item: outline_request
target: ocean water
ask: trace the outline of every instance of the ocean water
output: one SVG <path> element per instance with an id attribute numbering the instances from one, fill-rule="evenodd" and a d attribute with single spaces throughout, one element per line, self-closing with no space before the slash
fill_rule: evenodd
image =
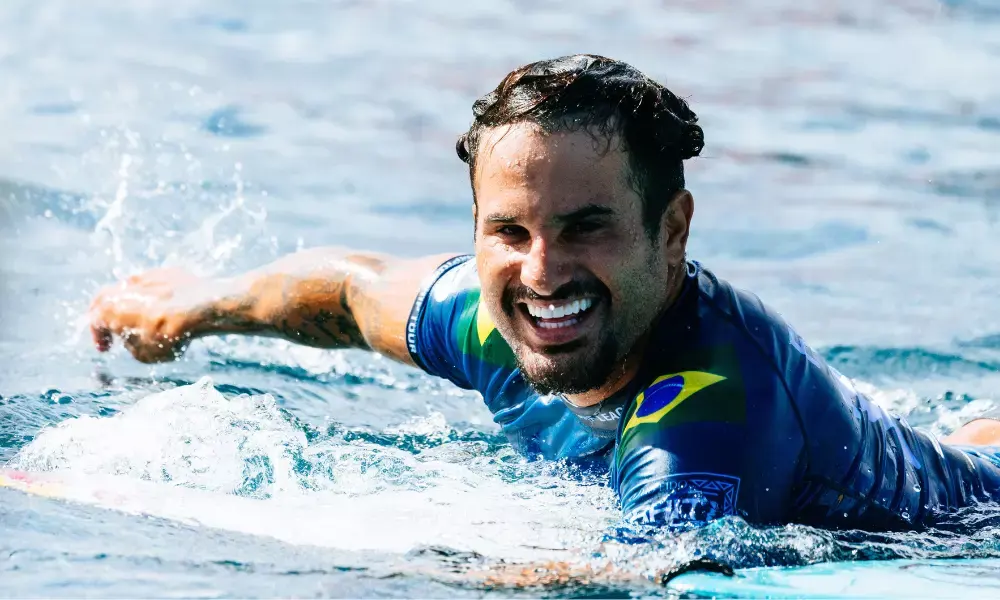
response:
<path id="1" fill-rule="evenodd" d="M 688 182 L 697 202 L 690 254 L 782 312 L 810 342 L 881 404 L 942 435 L 1000 403 L 1000 77 L 1000 7 L 989 0 L 810 1 L 542 2 L 163 0 L 5 0 L 0 15 L 0 465 L 56 474 L 74 490 L 68 502 L 0 488 L 0 597 L 589 596 L 671 595 L 659 577 L 704 557 L 736 568 L 791 567 L 851 561 L 961 559 L 951 583 L 957 596 L 1000 594 L 1000 583 L 982 575 L 1000 567 L 1000 529 L 992 512 L 967 515 L 978 531 L 873 536 L 796 527 L 757 529 L 735 519 L 676 536 L 623 545 L 613 535 L 619 515 L 601 477 L 566 465 L 527 463 L 506 446 L 478 397 L 361 351 L 328 352 L 246 337 L 201 340 L 176 364 L 141 366 L 120 349 L 100 356 L 91 348 L 83 317 L 97 287 L 148 267 L 176 264 L 206 275 L 231 275 L 302 247 L 332 244 L 410 255 L 471 248 L 470 196 L 465 166 L 453 155 L 454 138 L 469 125 L 472 102 L 515 66 L 545 57 L 589 51 L 628 60 L 689 100 L 706 131 L 706 151 L 688 166 Z"/>

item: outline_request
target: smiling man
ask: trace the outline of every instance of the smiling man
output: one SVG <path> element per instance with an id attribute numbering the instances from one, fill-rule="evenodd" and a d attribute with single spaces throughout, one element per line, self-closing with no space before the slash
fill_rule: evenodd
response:
<path id="1" fill-rule="evenodd" d="M 627 64 L 588 54 L 529 64 L 510 73 L 495 90 L 474 104 L 474 121 L 455 149 L 469 166 L 475 222 L 475 255 L 403 259 L 336 249 L 306 250 L 234 279 L 209 281 L 175 270 L 155 270 L 102 290 L 91 307 L 96 346 L 105 351 L 118 335 L 136 358 L 148 362 L 174 359 L 195 337 L 236 333 L 275 336 L 322 348 L 368 348 L 480 393 L 512 445 L 524 455 L 546 459 L 598 459 L 606 463 L 627 520 L 657 526 L 696 524 L 734 514 L 758 524 L 799 522 L 826 527 L 897 529 L 924 526 L 964 505 L 1000 499 L 1000 465 L 995 447 L 969 445 L 999 442 L 998 422 L 978 419 L 955 434 L 948 445 L 884 412 L 815 354 L 784 320 L 750 293 L 735 289 L 686 254 L 695 201 L 685 188 L 683 161 L 700 154 L 705 138 L 686 102 Z"/>

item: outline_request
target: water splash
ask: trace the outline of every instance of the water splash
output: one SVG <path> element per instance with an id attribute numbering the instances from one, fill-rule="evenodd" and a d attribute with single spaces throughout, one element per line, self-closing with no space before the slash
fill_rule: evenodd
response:
<path id="1" fill-rule="evenodd" d="M 266 232 L 267 211 L 264 205 L 268 192 L 248 183 L 242 162 L 234 161 L 211 170 L 189 151 L 184 143 L 152 138 L 123 127 L 102 131 L 101 142 L 85 154 L 81 162 L 92 166 L 96 172 L 115 164 L 112 177 L 98 181 L 97 188 L 80 210 L 94 216 L 96 223 L 93 229 L 92 244 L 109 253 L 112 275 L 118 280 L 139 270 L 164 266 L 180 266 L 203 276 L 217 274 L 235 266 L 249 266 L 278 254 L 278 240 Z M 216 151 L 224 156 L 226 148 Z"/>
<path id="2" fill-rule="evenodd" d="M 129 408 L 110 418 L 84 416 L 63 422 L 42 432 L 10 462 L 14 468 L 30 471 L 68 470 L 80 474 L 109 474 L 239 495 L 258 496 L 295 488 L 288 449 L 305 445 L 305 434 L 286 426 L 271 396 L 241 396 L 228 399 L 212 387 L 210 379 L 205 378 L 195 384 L 146 396 Z"/>
<path id="3" fill-rule="evenodd" d="M 125 259 L 122 237 L 124 230 L 122 223 L 125 212 L 124 204 L 128 196 L 128 183 L 129 169 L 132 163 L 132 156 L 128 154 L 123 154 L 118 172 L 119 182 L 114 199 L 110 204 L 104 216 L 100 219 L 95 227 L 95 233 L 106 233 L 110 238 L 110 250 L 116 264 L 121 264 Z M 123 273 L 115 271 L 115 276 L 121 278 Z"/>
<path id="4" fill-rule="evenodd" d="M 522 558 L 570 551 L 600 536 L 602 530 L 617 517 L 610 491 L 601 484 L 557 465 L 526 462 L 505 445 L 463 435 L 451 429 L 439 414 L 411 421 L 388 432 L 389 440 L 336 430 L 331 435 L 309 430 L 284 413 L 270 396 L 238 395 L 229 398 L 214 388 L 209 377 L 196 383 L 148 395 L 113 416 L 70 419 L 44 430 L 9 462 L 10 467 L 57 477 L 68 498 L 135 513 L 148 514 L 242 532 L 274 537 L 288 542 L 360 550 L 407 551 L 428 543 L 479 551 L 498 558 Z"/>

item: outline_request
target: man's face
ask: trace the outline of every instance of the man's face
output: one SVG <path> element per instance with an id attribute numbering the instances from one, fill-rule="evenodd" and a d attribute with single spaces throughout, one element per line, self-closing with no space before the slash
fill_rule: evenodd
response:
<path id="1" fill-rule="evenodd" d="M 619 148 L 618 140 L 596 139 L 587 132 L 546 133 L 529 123 L 491 129 L 482 137 L 474 182 L 476 189 L 476 257 L 484 302 L 500 333 L 512 347 L 526 379 L 542 393 L 580 394 L 602 386 L 649 328 L 664 305 L 669 291 L 668 263 L 673 261 L 669 232 L 664 228 L 656 240 L 651 240 L 642 223 L 642 200 L 627 183 L 627 157 Z"/>

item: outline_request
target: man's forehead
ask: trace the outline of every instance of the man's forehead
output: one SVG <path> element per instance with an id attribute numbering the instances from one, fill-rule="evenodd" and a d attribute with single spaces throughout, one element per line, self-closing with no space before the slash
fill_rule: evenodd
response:
<path id="1" fill-rule="evenodd" d="M 549 163 L 574 159 L 580 162 L 610 161 L 619 164 L 623 156 L 616 136 L 609 138 L 582 129 L 547 131 L 535 123 L 522 122 L 488 129 L 483 134 L 477 164 L 499 170 L 523 171 L 535 163 Z"/>
<path id="2" fill-rule="evenodd" d="M 524 123 L 494 128 L 484 134 L 476 164 L 475 184 L 478 198 L 516 195 L 518 190 L 542 191 L 553 202 L 556 196 L 568 195 L 574 197 L 574 203 L 591 202 L 603 197 L 608 203 L 628 188 L 624 157 L 620 151 L 586 132 L 578 131 L 545 132 L 536 125 Z"/>

